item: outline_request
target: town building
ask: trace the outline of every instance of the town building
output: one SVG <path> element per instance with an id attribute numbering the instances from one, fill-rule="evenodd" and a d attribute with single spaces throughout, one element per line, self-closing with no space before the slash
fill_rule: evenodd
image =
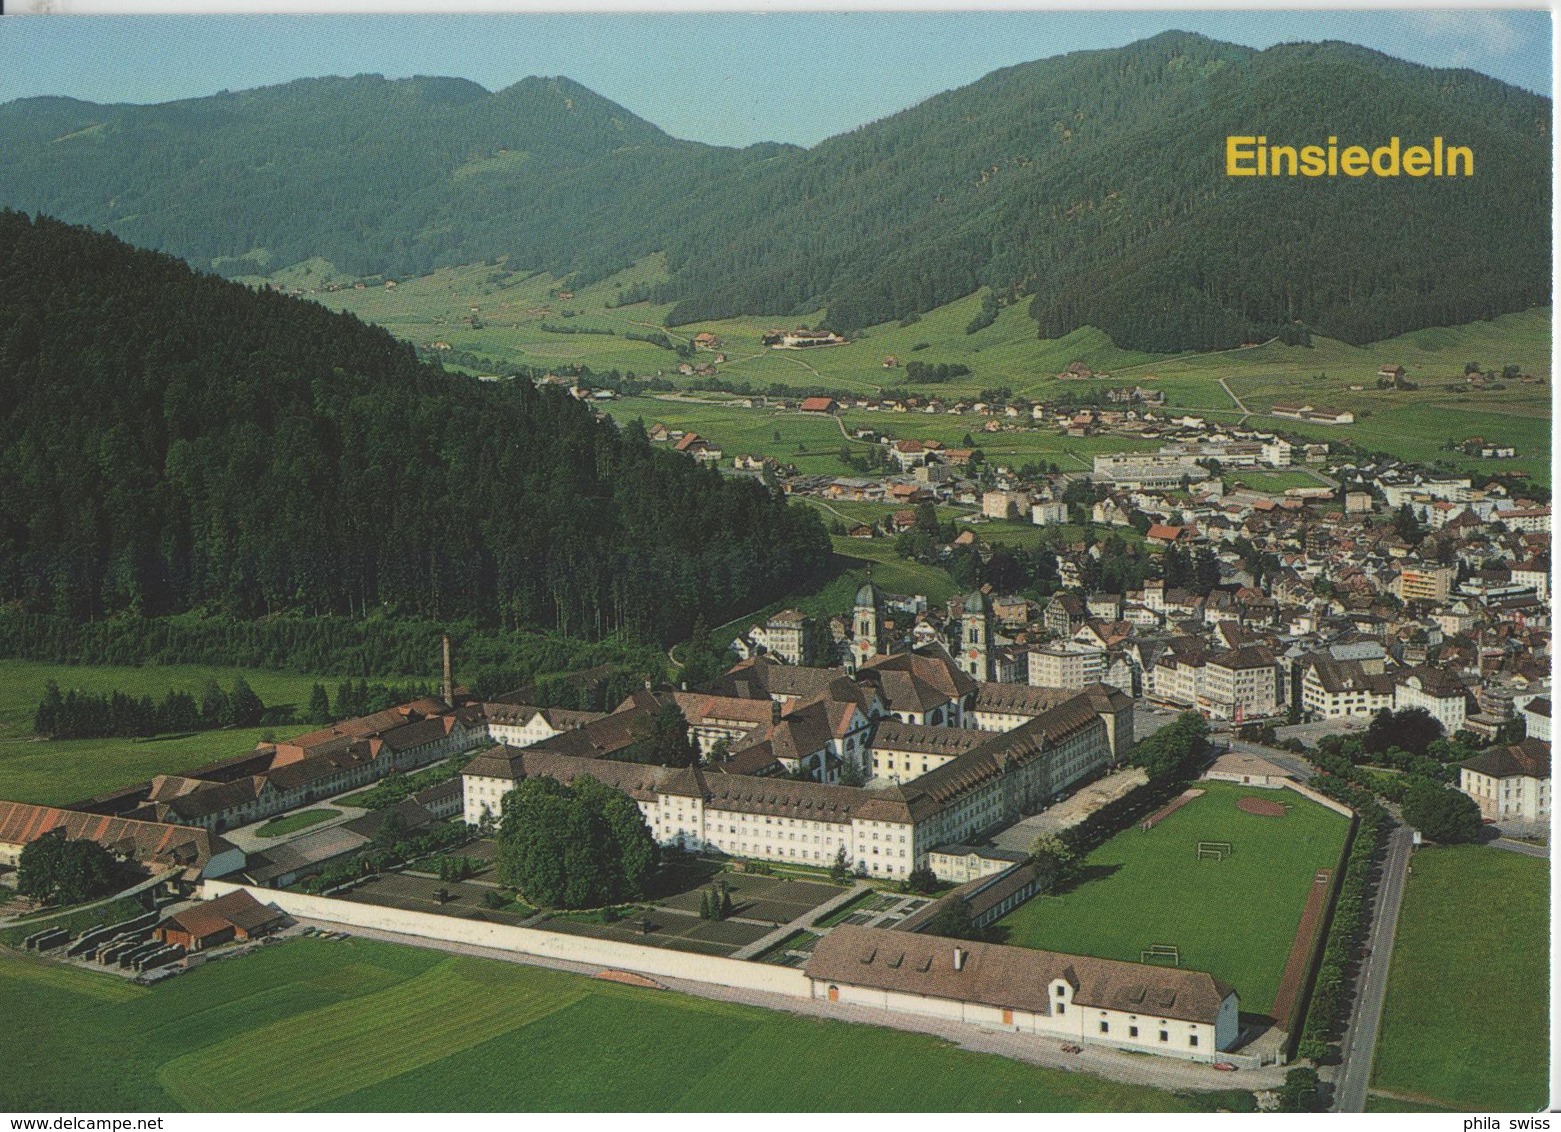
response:
<path id="1" fill-rule="evenodd" d="M 1531 738 L 1516 744 L 1493 747 L 1461 765 L 1459 788 L 1478 804 L 1483 818 L 1494 822 L 1549 823 L 1551 811 L 1551 771 L 1549 742 Z"/>
<path id="2" fill-rule="evenodd" d="M 1106 650 L 1069 640 L 1047 644 L 1031 650 L 1029 654 L 1028 681 L 1034 687 L 1080 689 L 1103 680 L 1107 664 Z"/>

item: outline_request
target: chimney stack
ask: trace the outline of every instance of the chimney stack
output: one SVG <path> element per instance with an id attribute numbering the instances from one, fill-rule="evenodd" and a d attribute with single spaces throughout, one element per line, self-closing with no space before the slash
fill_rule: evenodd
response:
<path id="1" fill-rule="evenodd" d="M 442 639 L 443 659 L 443 679 L 442 690 L 444 703 L 453 707 L 453 693 L 451 659 L 451 643 L 449 635 L 445 634 Z"/>
<path id="2" fill-rule="evenodd" d="M 957 972 L 962 970 L 967 954 L 965 950 L 956 946 L 954 949 L 954 968 Z"/>

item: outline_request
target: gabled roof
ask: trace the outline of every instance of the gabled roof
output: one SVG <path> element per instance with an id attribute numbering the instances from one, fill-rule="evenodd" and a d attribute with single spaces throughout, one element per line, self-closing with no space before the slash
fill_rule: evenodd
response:
<path id="1" fill-rule="evenodd" d="M 833 929 L 817 943 L 804 970 L 810 979 L 1019 1010 L 1049 1016 L 1053 1009 L 1052 985 L 1059 980 L 1073 988 L 1072 1000 L 1077 1006 L 1213 1024 L 1233 989 L 1207 973 L 1084 957 L 1026 948 L 958 940 L 907 932 L 845 924 Z M 965 956 L 958 970 L 955 966 L 956 950 Z"/>
<path id="2" fill-rule="evenodd" d="M 1461 764 L 1464 768 L 1496 778 L 1527 777 L 1548 780 L 1551 776 L 1551 755 L 1549 742 L 1537 739 L 1526 739 L 1519 743 L 1489 748 L 1476 757 Z"/>

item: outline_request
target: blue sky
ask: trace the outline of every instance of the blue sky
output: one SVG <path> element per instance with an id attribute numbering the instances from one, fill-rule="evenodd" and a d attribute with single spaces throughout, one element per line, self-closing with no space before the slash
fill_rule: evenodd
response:
<path id="1" fill-rule="evenodd" d="M 1417 11 L 1224 11 L 820 13 L 597 14 L 426 16 L 67 16 L 0 19 L 0 100 L 55 93 L 101 102 L 157 102 L 326 74 L 459 75 L 496 90 L 529 75 L 567 75 L 677 136 L 732 146 L 768 139 L 806 145 L 897 111 L 940 91 L 969 83 L 996 68 L 1076 50 L 1119 46 L 1175 27 L 1259 48 L 1286 41 L 1341 39 L 1431 66 L 1472 68 L 1531 90 L 1551 94 L 1550 14 L 1542 11 L 1425 9 Z"/>

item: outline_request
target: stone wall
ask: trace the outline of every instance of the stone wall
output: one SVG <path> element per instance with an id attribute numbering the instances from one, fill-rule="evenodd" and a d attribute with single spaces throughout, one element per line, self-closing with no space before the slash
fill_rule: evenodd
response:
<path id="1" fill-rule="evenodd" d="M 391 908 L 364 903 L 209 880 L 202 887 L 202 897 L 212 899 L 244 887 L 261 903 L 272 905 L 294 917 L 389 931 L 416 937 L 469 944 L 558 960 L 805 998 L 812 994 L 808 979 L 796 969 L 633 944 Z"/>

